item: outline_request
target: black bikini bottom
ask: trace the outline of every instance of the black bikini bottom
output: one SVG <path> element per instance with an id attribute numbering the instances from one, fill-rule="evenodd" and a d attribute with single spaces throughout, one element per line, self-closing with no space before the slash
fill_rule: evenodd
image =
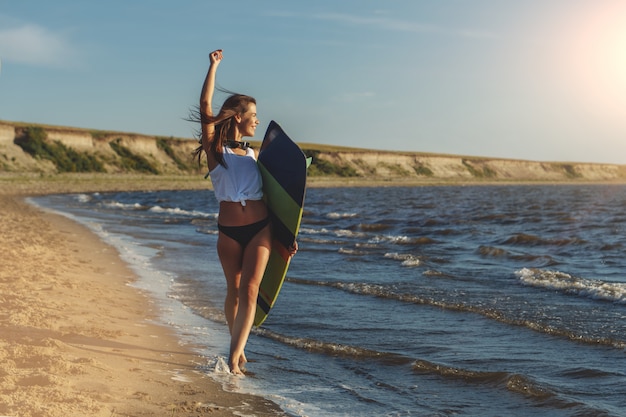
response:
<path id="1" fill-rule="evenodd" d="M 252 239 L 264 228 L 270 223 L 270 216 L 260 221 L 250 224 L 242 226 L 225 226 L 218 224 L 218 230 L 239 243 L 244 249 Z"/>

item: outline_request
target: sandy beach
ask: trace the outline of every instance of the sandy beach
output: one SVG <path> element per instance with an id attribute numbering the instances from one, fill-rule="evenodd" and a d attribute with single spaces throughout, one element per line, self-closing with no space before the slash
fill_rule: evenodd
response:
<path id="1" fill-rule="evenodd" d="M 0 306 L 0 416 L 24 417 L 99 416 L 105 417 L 158 416 L 273 416 L 283 414 L 276 405 L 260 397 L 223 391 L 222 386 L 197 369 L 203 358 L 195 354 L 192 346 L 183 345 L 173 330 L 157 322 L 158 311 L 148 296 L 130 285 L 137 277 L 121 260 L 117 252 L 84 227 L 64 217 L 39 210 L 24 201 L 26 196 L 47 193 L 126 189 L 191 188 L 204 186 L 202 182 L 133 177 L 100 180 L 89 177 L 57 177 L 45 179 L 35 176 L 2 176 L 0 180 L 0 249 L 2 253 Z"/>

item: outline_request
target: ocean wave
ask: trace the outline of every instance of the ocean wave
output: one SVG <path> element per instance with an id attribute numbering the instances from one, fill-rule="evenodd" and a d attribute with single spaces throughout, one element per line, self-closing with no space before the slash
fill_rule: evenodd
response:
<path id="1" fill-rule="evenodd" d="M 560 373 L 563 377 L 568 378 L 580 379 L 589 378 L 617 377 L 622 377 L 625 375 L 621 372 L 616 371 L 610 372 L 598 369 L 594 369 L 583 367 L 576 367 L 578 368 L 564 370 Z"/>
<path id="2" fill-rule="evenodd" d="M 219 234 L 219 230 L 214 228 L 202 227 L 198 227 L 195 232 L 207 235 L 217 235 Z"/>
<path id="3" fill-rule="evenodd" d="M 543 254 L 541 255 L 535 255 L 526 253 L 524 254 L 509 254 L 509 258 L 516 261 L 521 261 L 525 263 L 530 262 L 535 262 L 535 266 L 549 267 L 558 265 L 560 262 L 548 255 Z"/>
<path id="4" fill-rule="evenodd" d="M 346 229 L 339 229 L 332 232 L 335 236 L 339 237 L 356 238 L 364 238 L 368 236 L 366 234 L 362 232 L 358 232 Z"/>
<path id="5" fill-rule="evenodd" d="M 619 304 L 626 304 L 626 283 L 614 283 L 575 277 L 563 272 L 525 268 L 516 272 L 516 275 L 524 285 L 560 291 L 567 294 L 571 294 L 593 299 L 613 302 Z"/>
<path id="6" fill-rule="evenodd" d="M 356 242 L 355 247 L 359 248 L 370 249 L 378 249 L 379 247 L 379 245 L 375 243 L 363 242 L 359 243 L 357 243 Z"/>
<path id="7" fill-rule="evenodd" d="M 514 253 L 502 248 L 482 245 L 476 251 L 479 255 L 488 258 L 506 258 L 517 261 L 528 262 L 534 262 L 534 266 L 556 266 L 559 262 L 549 255 L 543 254 L 538 255 L 527 253 Z"/>
<path id="8" fill-rule="evenodd" d="M 419 266 L 421 262 L 420 259 L 410 254 L 402 254 L 393 252 L 395 253 L 387 253 L 383 256 L 386 258 L 401 261 L 401 265 L 409 267 Z"/>
<path id="9" fill-rule="evenodd" d="M 423 360 L 416 360 L 413 365 L 413 371 L 422 374 L 434 374 L 445 378 L 459 380 L 469 383 L 483 384 L 504 386 L 510 391 L 539 400 L 545 400 L 556 397 L 555 393 L 526 376 L 502 371 L 479 371 L 442 365 Z"/>
<path id="10" fill-rule="evenodd" d="M 318 245 L 341 245 L 346 243 L 345 241 L 341 241 L 333 239 L 327 239 L 307 236 L 301 232 L 297 237 L 298 242 L 305 243 L 310 243 Z M 314 247 L 308 247 L 307 250 L 315 251 L 317 249 Z"/>
<path id="11" fill-rule="evenodd" d="M 107 208 L 113 209 L 130 210 L 144 210 L 142 211 L 148 210 L 148 207 L 144 206 L 139 203 L 123 203 L 116 201 L 112 201 L 108 202 L 103 202 L 102 205 Z"/>
<path id="12" fill-rule="evenodd" d="M 384 363 L 396 365 L 411 363 L 411 359 L 405 357 L 398 354 L 378 351 L 359 347 L 336 343 L 326 342 L 314 339 L 288 336 L 280 334 L 264 328 L 252 329 L 257 335 L 300 349 L 306 350 L 310 352 L 336 357 L 345 357 L 359 360 L 366 359 L 376 359 Z"/>
<path id="13" fill-rule="evenodd" d="M 435 270 L 427 270 L 423 272 L 424 277 L 425 276 L 446 276 L 443 272 Z"/>
<path id="14" fill-rule="evenodd" d="M 206 218 L 217 218 L 217 213 L 208 213 L 196 210 L 185 210 L 177 207 L 175 208 L 168 208 L 157 205 L 153 206 L 148 206 L 137 203 L 124 203 L 117 201 L 109 201 L 101 203 L 101 205 L 109 209 L 122 210 L 147 211 L 151 213 L 185 217 Z M 84 201 L 88 202 L 89 200 Z"/>
<path id="15" fill-rule="evenodd" d="M 387 224 L 379 223 L 370 224 L 360 223 L 358 226 L 359 229 L 364 231 L 373 232 L 378 232 L 386 230 L 390 228 L 391 226 Z"/>
<path id="16" fill-rule="evenodd" d="M 91 201 L 92 200 L 92 196 L 87 194 L 78 194 L 74 196 L 75 200 L 79 202 L 80 203 L 87 203 Z"/>
<path id="17" fill-rule="evenodd" d="M 501 257 L 506 256 L 510 253 L 507 250 L 495 247 L 485 246 L 480 246 L 478 249 L 478 253 L 483 256 L 494 257 Z"/>
<path id="18" fill-rule="evenodd" d="M 417 245 L 432 244 L 437 242 L 431 238 L 425 237 L 412 237 L 401 235 L 396 236 L 394 235 L 381 235 L 370 238 L 369 243 L 389 243 L 401 245 Z"/>
<path id="19" fill-rule="evenodd" d="M 328 233 L 328 229 L 324 228 L 320 228 L 316 229 L 316 228 L 305 227 L 301 227 L 299 231 L 300 235 L 305 234 L 311 235 L 322 234 Z"/>
<path id="20" fill-rule="evenodd" d="M 526 246 L 557 246 L 580 245 L 586 244 L 588 241 L 575 237 L 571 238 L 553 239 L 546 239 L 538 236 L 521 233 L 511 236 L 503 242 L 504 244 Z"/>
<path id="21" fill-rule="evenodd" d="M 372 252 L 355 249 L 340 247 L 338 251 L 338 253 L 348 255 L 357 256 L 361 256 L 370 255 L 373 253 Z"/>
<path id="22" fill-rule="evenodd" d="M 310 228 L 304 227 L 299 230 L 300 234 L 315 235 L 331 235 L 336 237 L 349 238 L 362 238 L 367 236 L 364 232 L 357 232 L 346 229 L 336 229 L 334 230 L 326 228 Z"/>
<path id="23" fill-rule="evenodd" d="M 403 292 L 394 286 L 389 285 L 355 282 L 334 282 L 302 279 L 289 277 L 286 279 L 291 283 L 335 288 L 352 294 L 377 297 L 407 303 L 432 306 L 451 311 L 477 314 L 500 323 L 527 328 L 534 331 L 583 343 L 609 346 L 619 349 L 626 349 L 626 341 L 613 338 L 582 334 L 565 328 L 554 327 L 536 320 L 522 318 L 514 313 L 510 314 L 488 306 L 470 304 L 460 301 L 441 299 Z"/>
<path id="24" fill-rule="evenodd" d="M 356 213 L 344 213 L 333 212 L 325 214 L 327 215 L 324 216 L 329 219 L 335 220 L 349 218 L 354 218 L 358 216 L 358 214 Z"/>
<path id="25" fill-rule="evenodd" d="M 274 332 L 265 328 L 252 330 L 257 335 L 294 348 L 332 357 L 338 357 L 358 361 L 376 361 L 384 365 L 401 367 L 410 366 L 413 372 L 417 374 L 435 375 L 442 378 L 460 380 L 468 384 L 480 384 L 501 387 L 513 393 L 525 396 L 536 401 L 547 402 L 556 407 L 565 408 L 577 405 L 559 397 L 558 393 L 526 376 L 521 374 L 504 371 L 482 371 L 444 365 L 431 362 L 427 360 L 411 358 L 401 354 L 330 342 L 313 339 L 285 335 Z"/>
<path id="26" fill-rule="evenodd" d="M 375 229 L 364 228 L 359 226 L 354 230 L 345 228 L 339 229 L 335 229 L 324 227 L 317 228 L 311 227 L 302 227 L 300 230 L 300 235 L 317 236 L 323 235 L 332 236 L 337 238 L 355 240 L 361 240 L 356 244 L 365 245 L 372 247 L 376 247 L 381 244 L 408 245 L 421 245 L 437 243 L 436 241 L 426 236 L 414 237 L 403 235 L 387 235 L 370 233 Z M 322 243 L 346 243 L 344 242 L 336 242 L 323 240 Z"/>
<path id="27" fill-rule="evenodd" d="M 179 216 L 194 217 L 217 218 L 217 213 L 208 213 L 200 211 L 195 210 L 191 211 L 185 210 L 178 208 L 165 208 L 157 205 L 152 207 L 147 210 L 154 213 L 167 214 Z"/>

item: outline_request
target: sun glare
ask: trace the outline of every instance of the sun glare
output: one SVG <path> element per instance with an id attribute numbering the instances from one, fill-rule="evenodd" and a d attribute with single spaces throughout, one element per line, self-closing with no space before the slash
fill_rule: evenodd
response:
<path id="1" fill-rule="evenodd" d="M 603 116 L 614 119 L 618 116 L 623 123 L 626 113 L 626 3 L 621 1 L 608 2 L 604 1 L 589 3 L 591 10 L 587 9 L 577 17 L 575 27 L 569 29 L 573 35 L 570 41 L 571 71 L 575 76 L 573 81 L 577 83 L 585 99 L 590 101 L 587 105 Z"/>

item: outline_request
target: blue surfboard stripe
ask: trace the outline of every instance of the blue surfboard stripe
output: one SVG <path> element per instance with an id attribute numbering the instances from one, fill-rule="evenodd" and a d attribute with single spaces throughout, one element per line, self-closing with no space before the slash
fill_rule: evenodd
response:
<path id="1" fill-rule="evenodd" d="M 268 315 L 271 309 L 271 306 L 259 295 L 257 299 L 257 305 Z"/>

